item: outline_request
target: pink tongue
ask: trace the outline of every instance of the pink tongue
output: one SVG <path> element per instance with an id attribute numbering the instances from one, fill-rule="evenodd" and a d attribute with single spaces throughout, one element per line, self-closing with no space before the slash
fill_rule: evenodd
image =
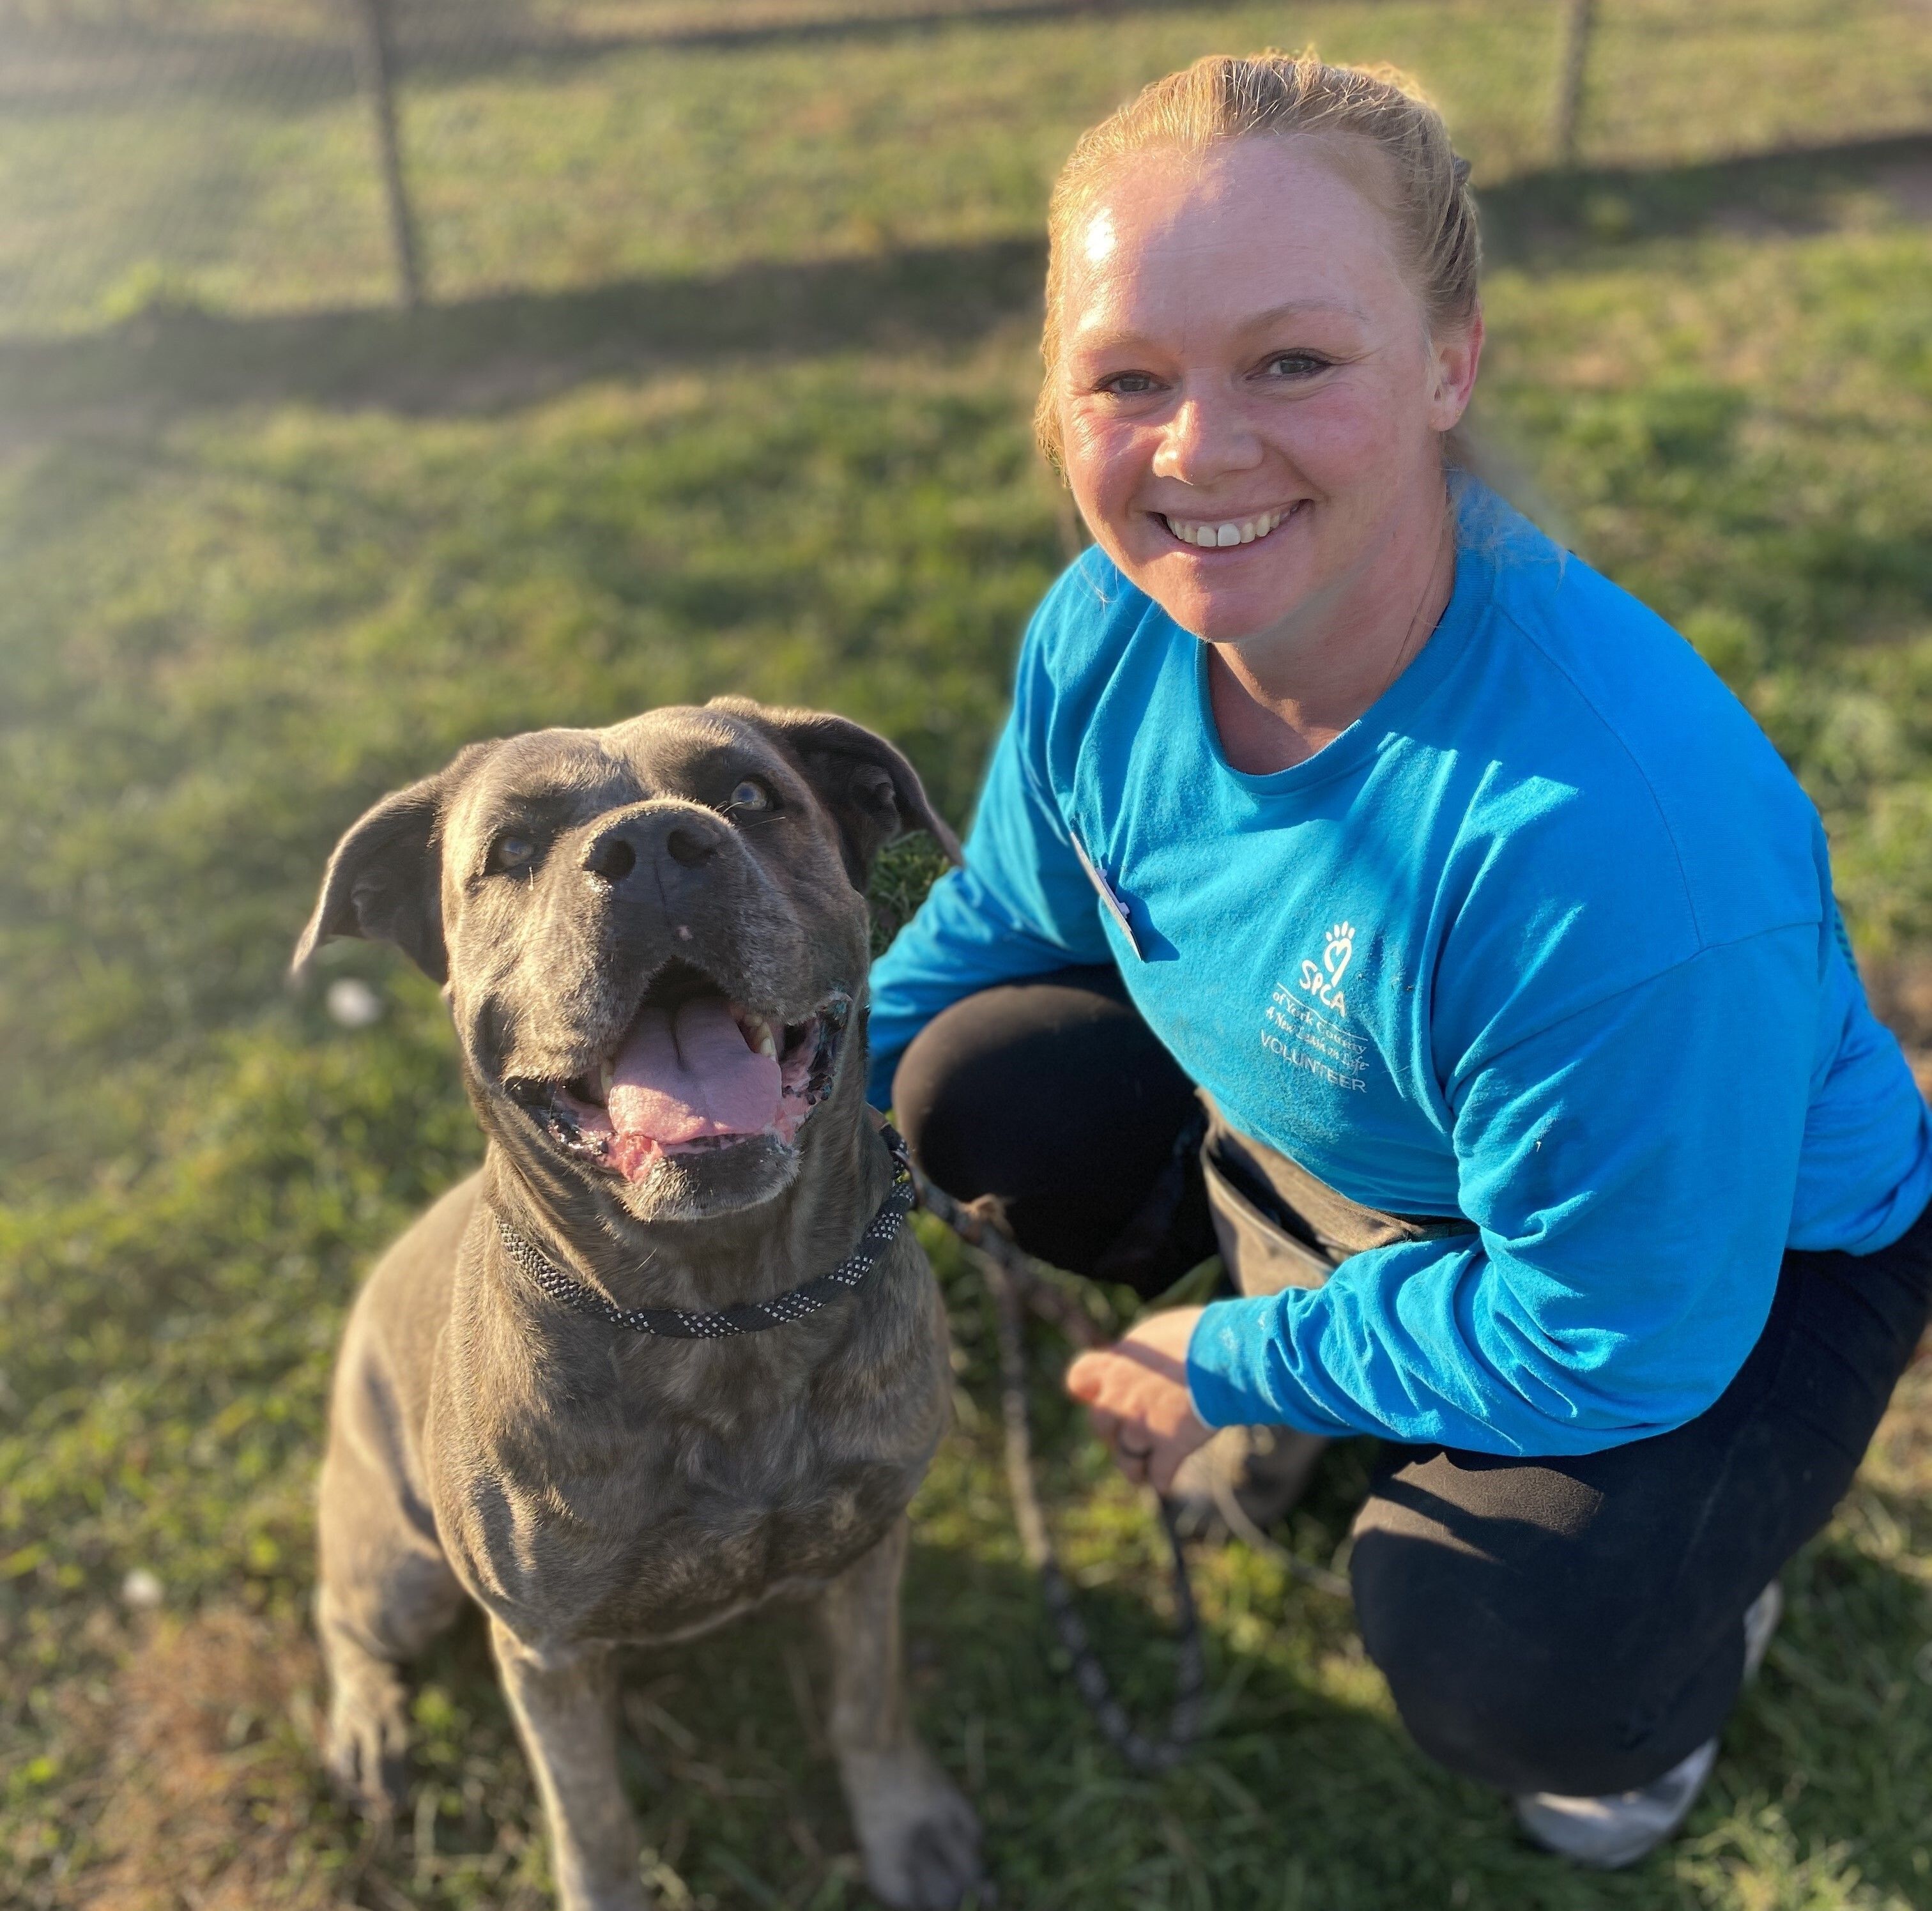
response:
<path id="1" fill-rule="evenodd" d="M 607 1100 L 608 1114 L 620 1142 L 628 1137 L 662 1147 L 709 1136 L 760 1132 L 776 1121 L 781 1102 L 781 1072 L 776 1060 L 751 1049 L 721 996 L 690 997 L 672 1014 L 662 1009 L 647 1009 L 618 1056 Z"/>

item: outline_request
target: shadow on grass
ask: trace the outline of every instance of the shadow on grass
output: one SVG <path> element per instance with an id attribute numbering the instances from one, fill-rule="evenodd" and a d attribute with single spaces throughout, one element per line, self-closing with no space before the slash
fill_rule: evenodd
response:
<path id="1" fill-rule="evenodd" d="M 753 263 L 710 276 L 642 278 L 579 290 L 488 294 L 409 312 L 375 309 L 239 318 L 190 309 L 155 308 L 110 331 L 71 337 L 0 340 L 0 426 L 20 430 L 125 406 L 196 409 L 281 400 L 431 415 L 511 410 L 589 380 L 752 355 L 788 358 L 854 350 L 889 352 L 969 342 L 999 326 L 1036 317 L 1044 256 L 1040 241 L 1017 238 L 800 263 Z M 1632 242 L 1693 235 L 1717 226 L 1750 233 L 1826 229 L 1847 191 L 1890 188 L 1909 216 L 1932 209 L 1932 134 L 1656 170 L 1612 169 L 1528 176 L 1489 188 L 1482 198 L 1492 258 L 1535 270 Z"/>
<path id="2" fill-rule="evenodd" d="M 192 409 L 285 400 L 430 414 L 512 409 L 587 380 L 744 355 L 790 358 L 856 350 L 889 351 L 968 340 L 1038 306 L 1042 251 L 1032 240 L 1012 240 L 797 264 L 751 264 L 712 276 L 639 279 L 563 292 L 505 292 L 406 311 L 376 309 L 236 318 L 192 309 L 154 309 L 110 331 L 66 338 L 0 341 L 0 425 L 143 400 Z"/>
<path id="3" fill-rule="evenodd" d="M 1662 167 L 1605 167 L 1532 172 L 1480 191 L 1486 241 L 1497 261 L 1531 268 L 1565 263 L 1578 251 L 1630 242 L 1695 236 L 1714 228 L 1749 237 L 1823 232 L 1840 224 L 1846 194 L 1875 188 L 1888 194 L 1900 215 L 1932 222 L 1932 133 L 1912 133 Z"/>

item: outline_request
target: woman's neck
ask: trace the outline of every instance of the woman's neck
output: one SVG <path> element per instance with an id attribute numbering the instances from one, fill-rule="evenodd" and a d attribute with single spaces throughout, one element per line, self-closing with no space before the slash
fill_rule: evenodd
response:
<path id="1" fill-rule="evenodd" d="M 1210 645 L 1208 670 L 1210 706 L 1224 754 L 1232 767 L 1246 774 L 1269 774 L 1301 763 L 1327 746 L 1381 697 L 1423 647 L 1449 602 L 1455 579 L 1455 550 L 1452 511 L 1445 488 L 1434 496 L 1432 508 L 1400 513 L 1390 536 L 1370 553 L 1339 589 L 1288 622 L 1256 637 Z"/>

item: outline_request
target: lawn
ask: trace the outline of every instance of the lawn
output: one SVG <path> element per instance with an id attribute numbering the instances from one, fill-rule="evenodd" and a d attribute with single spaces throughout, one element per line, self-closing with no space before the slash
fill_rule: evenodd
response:
<path id="1" fill-rule="evenodd" d="M 631 44 L 694 17 L 665 5 L 554 14 L 609 44 L 488 64 L 422 56 L 407 103 L 439 304 L 390 314 L 353 101 L 319 84 L 301 104 L 78 98 L 0 124 L 0 1044 L 16 1081 L 0 1127 L 0 1900 L 36 1907 L 539 1906 L 547 1863 L 533 1795 L 473 1627 L 422 1669 L 413 1815 L 378 1840 L 331 1802 L 314 1766 L 310 1499 L 334 1339 L 370 1255 L 478 1152 L 434 992 L 377 950 L 338 944 L 326 969 L 373 985 L 383 1017 L 351 1033 L 280 980 L 329 844 L 367 800 L 477 736 L 734 690 L 842 708 L 897 736 L 956 820 L 967 818 L 1021 623 L 1074 535 L 1028 439 L 1039 213 L 1049 170 L 1078 125 L 1139 80 L 1207 47 L 1316 35 L 1330 53 L 1394 57 L 1435 86 L 1478 160 L 1492 249 L 1484 428 L 1516 492 L 1577 548 L 1676 620 L 1752 706 L 1826 814 L 1847 912 L 1886 1006 L 1917 1043 L 1932 1037 L 1932 138 L 1866 139 L 1932 119 L 1932 49 L 1874 4 L 1614 9 L 1580 176 L 1539 171 L 1552 9 L 1396 1 L 1372 8 L 1163 8 L 730 46 Z M 1237 1547 L 1196 1561 L 1215 1700 L 1200 1756 L 1160 1781 L 1122 1773 L 1072 1697 L 1017 1546 L 999 1471 L 989 1320 L 969 1270 L 930 1236 L 954 1306 L 958 1422 L 920 1502 L 908 1624 L 922 1729 L 980 1805 L 1004 1905 L 1035 1911 L 1535 1906 L 1886 1911 L 1932 1902 L 1932 1365 L 1914 1370 L 1847 1507 L 1790 1573 L 1791 1614 L 1685 1838 L 1632 1875 L 1574 1875 L 1520 1847 L 1494 1800 L 1436 1772 L 1406 1744 L 1344 1608 Z M 632 1669 L 626 1751 L 660 1898 L 674 1909 L 865 1904 L 822 1739 L 822 1674 L 803 1616 Z M 1053 1399 L 1057 1345 L 1036 1342 L 1048 1487 L 1106 1651 L 1147 1705 L 1168 1670 L 1153 1531 Z M 1282 1537 L 1312 1560 L 1340 1544 L 1366 1458 L 1342 1450 Z M 1793 158 L 1739 157 L 1781 137 L 1839 143 Z M 130 1572 L 154 1576 L 158 1610 L 124 1597 Z"/>

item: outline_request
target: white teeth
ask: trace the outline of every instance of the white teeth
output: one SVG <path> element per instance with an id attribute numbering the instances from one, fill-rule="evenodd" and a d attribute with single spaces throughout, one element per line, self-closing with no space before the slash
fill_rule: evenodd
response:
<path id="1" fill-rule="evenodd" d="M 746 1012 L 739 1016 L 740 1026 L 748 1046 L 754 1052 L 777 1060 L 777 1050 L 772 1030 L 766 1018 Z"/>
<path id="2" fill-rule="evenodd" d="M 599 1079 L 601 1092 L 607 1106 L 614 1078 L 614 1066 L 612 1060 L 607 1058 L 600 1064 Z"/>
<path id="3" fill-rule="evenodd" d="M 1285 512 L 1268 512 L 1245 520 L 1208 523 L 1164 518 L 1171 532 L 1180 541 L 1203 549 L 1226 548 L 1252 542 L 1268 536 L 1290 514 Z"/>

